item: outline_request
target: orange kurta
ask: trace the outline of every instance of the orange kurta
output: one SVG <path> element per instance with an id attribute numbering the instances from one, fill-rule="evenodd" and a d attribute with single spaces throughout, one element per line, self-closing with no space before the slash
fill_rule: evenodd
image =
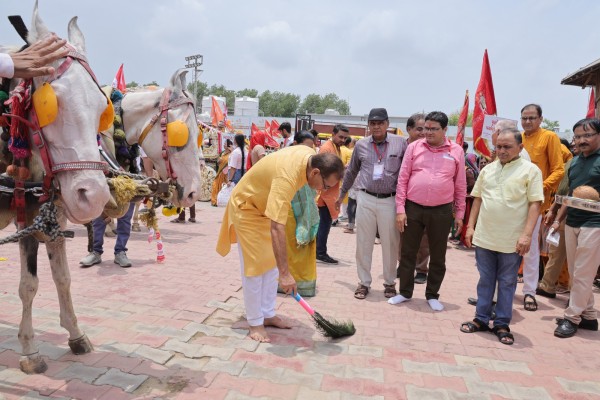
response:
<path id="1" fill-rule="evenodd" d="M 543 215 L 549 208 L 553 199 L 553 194 L 557 189 L 559 184 L 565 173 L 564 168 L 563 155 L 559 138 L 556 133 L 539 127 L 535 132 L 528 136 L 523 133 L 522 137 L 524 146 L 530 156 L 532 162 L 541 169 L 543 182 L 545 198 L 540 210 Z"/>
<path id="2" fill-rule="evenodd" d="M 335 203 L 339 196 L 340 190 L 340 183 L 337 184 L 326 190 L 320 191 L 317 203 L 319 207 L 327 206 L 331 216 L 332 220 L 338 219 L 339 211 L 335 208 Z M 321 145 L 319 152 L 320 154 L 325 153 L 329 153 L 334 154 L 341 159 L 341 154 L 340 150 L 336 147 L 331 139 Z"/>

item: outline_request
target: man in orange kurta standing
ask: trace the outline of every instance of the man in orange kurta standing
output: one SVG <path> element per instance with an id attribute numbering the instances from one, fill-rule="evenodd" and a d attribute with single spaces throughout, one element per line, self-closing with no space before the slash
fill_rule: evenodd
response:
<path id="1" fill-rule="evenodd" d="M 321 191 L 317 202 L 320 218 L 320 222 L 316 240 L 316 257 L 318 261 L 329 264 L 337 264 L 338 261 L 330 256 L 327 251 L 327 242 L 332 222 L 338 217 L 339 212 L 336 207 L 335 203 L 339 195 L 340 187 L 339 183 L 328 189 Z M 330 153 L 336 155 L 341 161 L 341 147 L 349 136 L 349 129 L 345 126 L 341 124 L 336 124 L 333 129 L 332 138 L 320 146 L 319 154 Z"/>
<path id="2" fill-rule="evenodd" d="M 536 223 L 532 238 L 532 244 L 528 253 L 524 255 L 523 279 L 524 308 L 528 311 L 537 311 L 537 306 L 535 296 L 539 278 L 540 247 L 539 242 L 539 230 L 542 217 L 552 203 L 553 195 L 564 175 L 564 167 L 561 149 L 561 145 L 558 134 L 540 127 L 543 121 L 542 110 L 538 104 L 527 104 L 521 111 L 521 124 L 524 130 L 523 135 L 523 146 L 528 153 L 532 161 L 542 172 L 544 199 L 540 209 L 541 213 Z"/>

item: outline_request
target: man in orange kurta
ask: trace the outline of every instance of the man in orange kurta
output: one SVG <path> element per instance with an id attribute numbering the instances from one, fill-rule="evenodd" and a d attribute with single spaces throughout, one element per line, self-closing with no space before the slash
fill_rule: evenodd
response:
<path id="1" fill-rule="evenodd" d="M 335 203 L 339 195 L 340 187 L 339 183 L 332 187 L 321 191 L 317 203 L 319 210 L 320 222 L 316 240 L 316 257 L 318 261 L 329 264 L 336 264 L 339 262 L 330 256 L 327 251 L 327 242 L 330 229 L 333 220 L 337 219 L 339 212 L 336 208 Z M 341 147 L 345 142 L 349 135 L 349 129 L 345 126 L 341 124 L 334 125 L 332 137 L 320 147 L 319 154 L 330 153 L 336 155 L 341 161 Z"/>
<path id="2" fill-rule="evenodd" d="M 521 124 L 524 130 L 523 135 L 523 145 L 530 157 L 532 162 L 541 170 L 543 182 L 544 200 L 541 206 L 541 214 L 538 218 L 532 237 L 532 244 L 529 251 L 523 258 L 524 263 L 523 270 L 523 280 L 524 308 L 529 311 L 537 311 L 537 304 L 535 297 L 539 276 L 539 264 L 540 260 L 539 231 L 542 215 L 549 209 L 553 199 L 553 195 L 564 175 L 564 165 L 560 139 L 556 133 L 540 127 L 543 121 L 542 110 L 538 104 L 527 104 L 521 111 Z"/>

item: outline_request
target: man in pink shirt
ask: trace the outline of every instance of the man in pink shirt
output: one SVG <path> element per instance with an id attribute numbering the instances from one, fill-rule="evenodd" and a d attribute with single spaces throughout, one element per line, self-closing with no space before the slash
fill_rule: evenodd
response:
<path id="1" fill-rule="evenodd" d="M 389 304 L 397 304 L 410 300 L 413 294 L 416 258 L 424 231 L 427 231 L 430 249 L 430 259 L 425 296 L 431 308 L 435 311 L 441 311 L 444 307 L 439 301 L 439 290 L 445 275 L 446 267 L 445 262 L 447 238 L 454 220 L 455 231 L 461 231 L 465 212 L 466 180 L 464 154 L 462 147 L 449 141 L 446 137 L 448 118 L 443 112 L 435 111 L 428 114 L 425 119 L 425 138 L 410 143 L 405 153 L 398 180 L 396 195 L 396 221 L 398 229 L 402 233 L 401 258 L 397 273 L 400 283 L 400 294 L 390 299 Z"/>

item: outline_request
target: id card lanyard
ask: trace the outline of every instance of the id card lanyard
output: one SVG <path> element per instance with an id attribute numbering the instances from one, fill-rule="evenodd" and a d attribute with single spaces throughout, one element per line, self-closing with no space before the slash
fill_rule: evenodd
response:
<path id="1" fill-rule="evenodd" d="M 373 177 L 372 175 L 373 180 L 379 180 L 383 179 L 383 176 L 384 164 L 382 164 L 382 160 L 383 160 L 386 154 L 387 150 L 388 142 L 385 143 L 384 149 L 382 153 L 380 155 L 377 144 L 373 141 L 373 145 L 377 158 L 377 164 L 374 165 L 373 173 Z"/>

